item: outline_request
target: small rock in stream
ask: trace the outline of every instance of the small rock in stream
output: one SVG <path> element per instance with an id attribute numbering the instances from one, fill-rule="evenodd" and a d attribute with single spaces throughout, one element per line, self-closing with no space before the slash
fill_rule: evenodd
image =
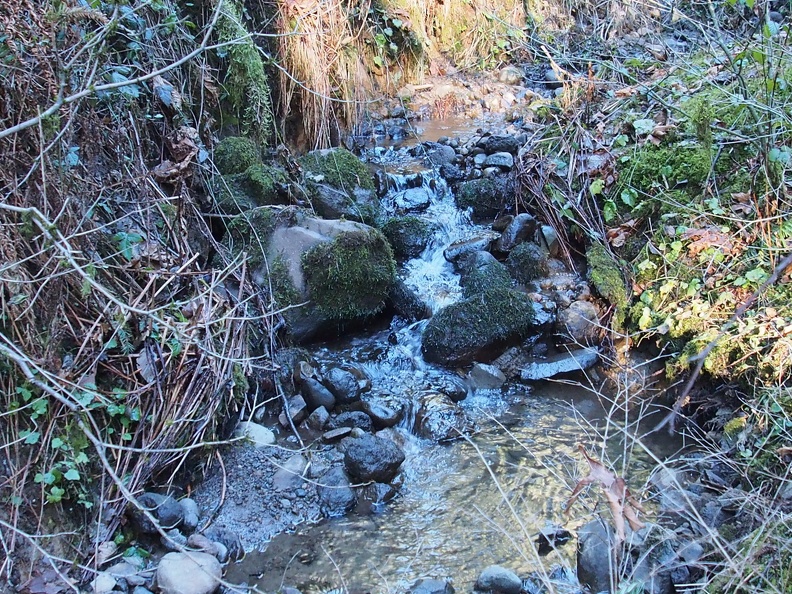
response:
<path id="1" fill-rule="evenodd" d="M 176 527 L 182 522 L 183 512 L 181 505 L 171 496 L 150 492 L 146 492 L 138 497 L 138 503 L 143 507 L 154 517 L 161 528 L 166 530 Z M 140 509 L 133 507 L 129 512 L 133 525 L 138 532 L 153 534 L 158 532 L 157 528 Z"/>
<path id="2" fill-rule="evenodd" d="M 357 378 L 349 371 L 336 367 L 329 369 L 324 376 L 324 384 L 334 396 L 338 404 L 348 404 L 360 400 L 360 388 Z"/>
<path id="3" fill-rule="evenodd" d="M 198 526 L 200 519 L 200 512 L 197 503 L 191 498 L 186 497 L 178 501 L 182 508 L 183 516 L 181 528 L 185 533 L 192 533 Z M 274 442 L 274 434 L 273 436 L 273 444 Z"/>
<path id="4" fill-rule="evenodd" d="M 484 592 L 491 592 L 499 594 L 520 594 L 522 587 L 522 580 L 512 570 L 496 565 L 492 565 L 483 570 L 476 582 L 475 589 Z"/>
<path id="5" fill-rule="evenodd" d="M 335 407 L 336 401 L 334 395 L 317 380 L 312 378 L 308 378 L 304 380 L 301 390 L 309 410 L 312 411 L 322 406 L 329 411 Z"/>
<path id="6" fill-rule="evenodd" d="M 397 445 L 390 441 L 370 434 L 366 434 L 360 437 L 344 439 L 345 447 L 344 462 L 346 469 L 353 478 L 363 482 L 372 481 L 386 483 L 393 479 L 405 458 L 405 454 Z"/>
<path id="7" fill-rule="evenodd" d="M 549 358 L 546 361 L 534 362 L 529 363 L 521 372 L 521 377 L 524 381 L 545 379 L 563 373 L 584 370 L 596 364 L 599 359 L 599 349 L 592 347 L 577 350 L 567 353 L 563 353 Z"/>
<path id="8" fill-rule="evenodd" d="M 420 579 L 411 586 L 409 590 L 409 594 L 454 594 L 455 590 L 448 580 L 432 579 Z"/>
<path id="9" fill-rule="evenodd" d="M 273 489 L 280 492 L 298 488 L 304 483 L 303 475 L 308 465 L 306 458 L 299 454 L 295 454 L 286 460 L 281 467 L 274 473 L 272 481 Z"/>
<path id="10" fill-rule="evenodd" d="M 469 382 L 473 390 L 494 390 L 499 388 L 506 382 L 506 377 L 501 370 L 493 365 L 479 363 L 475 363 L 471 369 L 468 375 Z"/>
<path id="11" fill-rule="evenodd" d="M 403 417 L 404 411 L 403 407 L 399 408 L 393 406 L 382 399 L 374 398 L 363 402 L 363 411 L 370 416 L 374 425 L 378 429 L 396 426 Z"/>
<path id="12" fill-rule="evenodd" d="M 345 514 L 353 509 L 358 501 L 354 491 L 350 486 L 350 480 L 343 468 L 337 466 L 332 468 L 319 478 L 319 486 L 317 490 L 321 507 L 323 513 L 329 517 L 340 516 Z"/>
<path id="13" fill-rule="evenodd" d="M 421 397 L 415 423 L 417 436 L 437 442 L 444 442 L 459 439 L 464 435 L 471 432 L 473 425 L 463 410 L 444 394 L 436 392 L 428 392 Z"/>

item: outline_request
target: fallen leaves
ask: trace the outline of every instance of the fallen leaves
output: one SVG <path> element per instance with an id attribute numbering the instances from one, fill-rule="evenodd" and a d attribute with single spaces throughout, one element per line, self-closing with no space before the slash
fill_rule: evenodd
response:
<path id="1" fill-rule="evenodd" d="M 589 474 L 581 479 L 575 487 L 565 507 L 567 514 L 585 486 L 596 483 L 601 484 L 613 516 L 617 539 L 618 542 L 623 542 L 626 537 L 625 532 L 625 519 L 633 530 L 639 530 L 645 526 L 638 518 L 636 512 L 644 512 L 644 510 L 631 494 L 624 479 L 618 476 L 600 462 L 589 455 L 583 446 L 579 445 L 579 450 L 589 464 Z"/>
<path id="2" fill-rule="evenodd" d="M 723 254 L 728 255 L 736 253 L 736 248 L 731 236 L 714 226 L 708 226 L 703 228 L 689 229 L 682 233 L 682 238 L 688 240 L 692 240 L 687 247 L 689 254 L 694 257 L 703 251 L 709 248 L 714 247 L 720 250 Z"/>

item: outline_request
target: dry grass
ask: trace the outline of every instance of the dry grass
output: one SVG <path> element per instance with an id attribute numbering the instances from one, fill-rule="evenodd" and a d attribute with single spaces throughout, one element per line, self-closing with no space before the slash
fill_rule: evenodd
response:
<path id="1" fill-rule="evenodd" d="M 183 125 L 203 103 L 190 90 L 203 86 L 192 77 L 206 70 L 201 58 L 164 74 L 184 110 L 160 105 L 142 83 L 110 91 L 92 100 L 76 99 L 62 105 L 52 115 L 0 140 L 2 199 L 0 203 L 0 303 L 3 307 L 0 322 L 0 471 L 2 579 L 22 583 L 41 572 L 35 560 L 42 559 L 64 578 L 81 579 L 74 569 L 95 570 L 93 561 L 75 566 L 73 560 L 90 559 L 99 544 L 113 537 L 138 493 L 153 482 L 169 485 L 177 474 L 189 471 L 184 462 L 228 433 L 246 392 L 246 376 L 265 373 L 269 365 L 269 304 L 261 303 L 248 278 L 244 263 L 216 254 L 210 268 L 212 253 L 219 250 L 203 217 L 194 190 L 201 171 L 197 161 L 201 140 L 193 128 Z M 126 63 L 129 28 L 114 29 L 119 15 L 21 2 L 2 8 L 10 57 L 4 62 L 0 130 L 5 131 L 45 110 L 58 95 L 73 96 L 114 74 L 131 79 L 143 73 Z M 192 38 L 182 26 L 168 32 L 165 13 L 135 6 L 134 22 L 164 32 L 147 56 L 153 71 L 189 54 Z M 74 518 L 78 531 L 51 539 L 50 520 L 58 516 Z M 37 39 L 58 39 L 55 45 L 29 43 Z M 64 64 L 80 76 L 64 79 Z"/>

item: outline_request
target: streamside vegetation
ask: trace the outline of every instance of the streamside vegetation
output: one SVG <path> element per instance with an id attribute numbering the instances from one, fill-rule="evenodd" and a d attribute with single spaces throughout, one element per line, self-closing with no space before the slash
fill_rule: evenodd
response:
<path id="1" fill-rule="evenodd" d="M 362 2 L 133 0 L 126 2 L 9 0 L 0 6 L 0 394 L 0 573 L 3 584 L 39 592 L 72 590 L 89 584 L 111 550 L 135 559 L 146 555 L 125 520 L 127 511 L 155 520 L 137 496 L 151 484 L 187 487 L 231 433 L 250 392 L 278 399 L 275 358 L 285 311 L 301 299 L 282 260 L 267 261 L 261 247 L 289 206 L 309 209 L 328 191 L 346 206 L 359 189 L 373 196 L 376 188 L 358 159 L 344 148 L 295 159 L 293 152 L 337 147 L 392 95 L 409 108 L 416 86 L 430 77 L 459 72 L 483 74 L 512 62 L 552 75 L 555 96 L 537 101 L 515 117 L 533 125 L 512 177 L 516 210 L 531 212 L 555 229 L 562 257 L 587 269 L 590 281 L 611 307 L 607 323 L 613 343 L 630 345 L 663 360 L 673 402 L 660 429 L 676 431 L 688 417 L 710 432 L 700 439 L 705 453 L 729 469 L 727 483 L 708 486 L 735 495 L 742 520 L 707 532 L 712 551 L 698 584 L 709 592 L 789 592 L 792 443 L 792 200 L 790 196 L 792 73 L 788 4 L 743 0 L 648 7 L 633 3 L 375 0 Z M 304 262 L 350 264 L 358 273 L 339 279 L 326 267 L 307 279 L 313 295 L 325 296 L 325 316 L 363 318 L 380 310 L 396 278 L 391 239 L 400 257 L 420 249 L 399 239 L 414 220 L 380 221 L 375 202 L 363 212 L 338 215 L 385 227 L 356 236 L 341 235 L 306 252 Z M 537 322 L 532 302 L 508 285 L 486 292 L 473 282 L 449 319 L 432 319 L 427 338 L 438 358 L 450 342 L 471 357 L 494 342 L 530 336 Z M 494 181 L 470 179 L 456 198 L 475 212 L 489 212 Z M 476 316 L 489 308 L 515 313 L 512 325 L 481 335 Z M 517 249 L 507 265 L 535 277 L 547 263 Z M 612 581 L 623 593 L 644 587 L 627 574 Z M 347 300 L 335 290 L 346 281 L 359 300 Z"/>

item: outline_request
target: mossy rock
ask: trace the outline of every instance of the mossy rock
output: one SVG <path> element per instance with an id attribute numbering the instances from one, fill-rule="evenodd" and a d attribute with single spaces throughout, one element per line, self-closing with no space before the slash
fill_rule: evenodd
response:
<path id="1" fill-rule="evenodd" d="M 391 248 L 381 232 L 372 229 L 368 231 L 341 233 L 332 241 L 316 245 L 302 255 L 301 262 L 311 300 L 325 317 L 337 320 L 356 320 L 370 317 L 382 311 L 389 292 L 396 279 L 396 267 Z"/>
<path id="2" fill-rule="evenodd" d="M 235 256 L 247 251 L 248 267 L 253 268 L 263 264 L 267 243 L 278 222 L 276 215 L 271 208 L 259 207 L 246 211 L 231 219 L 226 226 L 226 235 L 223 242 Z"/>
<path id="3" fill-rule="evenodd" d="M 549 274 L 548 257 L 546 253 L 536 244 L 526 242 L 518 245 L 511 251 L 506 261 L 506 267 L 514 280 L 523 285 L 524 285 L 536 279 L 545 277 Z"/>
<path id="4" fill-rule="evenodd" d="M 237 214 L 261 206 L 289 203 L 289 177 L 283 169 L 272 165 L 257 163 L 247 168 L 244 172 L 224 175 L 215 179 L 214 184 L 216 201 L 219 209 L 226 214 Z"/>
<path id="5" fill-rule="evenodd" d="M 514 200 L 514 183 L 512 177 L 508 175 L 502 175 L 491 178 L 483 178 L 461 182 L 455 189 L 455 196 L 458 207 L 462 209 L 472 208 L 473 219 L 479 220 L 491 219 L 509 208 Z"/>
<path id="6" fill-rule="evenodd" d="M 298 160 L 303 168 L 316 175 L 321 175 L 325 182 L 336 188 L 349 193 L 353 192 L 356 187 L 366 190 L 375 191 L 374 177 L 366 165 L 351 152 L 343 148 L 314 151 L 303 156 Z"/>
<path id="7" fill-rule="evenodd" d="M 473 268 L 461 277 L 460 284 L 463 289 L 463 296 L 470 297 L 484 292 L 493 290 L 500 291 L 511 289 L 513 286 L 512 280 L 505 265 L 497 261 L 493 261 L 482 266 Z"/>
<path id="8" fill-rule="evenodd" d="M 426 247 L 433 233 L 433 225 L 424 220 L 414 216 L 402 216 L 388 219 L 382 227 L 382 231 L 392 247 L 395 255 L 399 258 L 409 259 L 419 257 Z"/>
<path id="9" fill-rule="evenodd" d="M 600 244 L 594 244 L 585 252 L 588 264 L 588 278 L 599 294 L 614 306 L 615 311 L 613 319 L 614 325 L 617 329 L 622 328 L 629 306 L 630 296 L 626 288 L 626 284 L 619 266 L 609 253 Z"/>
<path id="10" fill-rule="evenodd" d="M 676 145 L 665 147 L 648 146 L 640 151 L 621 168 L 620 178 L 630 186 L 644 193 L 649 193 L 658 188 L 683 188 L 691 196 L 699 196 L 712 171 L 712 154 L 709 149 L 700 145 Z"/>
<path id="11" fill-rule="evenodd" d="M 215 149 L 214 154 L 214 162 L 221 174 L 235 174 L 244 172 L 247 169 L 260 161 L 260 154 L 257 146 L 253 141 L 245 137 L 227 137 L 220 142 Z"/>
<path id="12" fill-rule="evenodd" d="M 430 320 L 422 339 L 422 352 L 426 361 L 452 366 L 469 364 L 475 360 L 482 361 L 491 360 L 512 342 L 521 340 L 536 332 L 539 321 L 535 304 L 526 294 L 510 289 L 490 289 L 474 295 L 444 308 Z"/>

